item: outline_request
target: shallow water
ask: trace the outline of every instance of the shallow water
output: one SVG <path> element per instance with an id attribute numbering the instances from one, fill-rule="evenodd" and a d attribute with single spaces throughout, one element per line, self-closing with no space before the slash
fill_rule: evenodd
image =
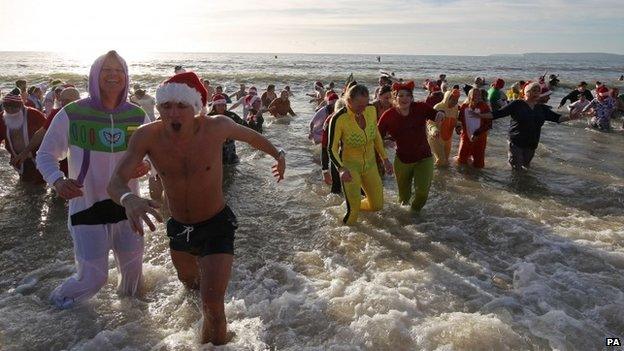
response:
<path id="1" fill-rule="evenodd" d="M 517 177 L 506 165 L 506 121 L 497 121 L 489 139 L 485 170 L 452 167 L 437 170 L 429 201 L 420 215 L 415 216 L 396 203 L 396 185 L 393 178 L 384 178 L 386 205 L 380 213 L 364 213 L 356 227 L 339 225 L 344 212 L 341 197 L 330 195 L 321 181 L 318 150 L 306 140 L 307 123 L 313 111 L 300 92 L 292 99 L 297 116 L 290 125 L 268 124 L 264 134 L 289 152 L 287 178 L 277 185 L 270 174 L 271 159 L 239 143 L 240 164 L 226 171 L 225 189 L 228 202 L 239 218 L 233 276 L 226 297 L 226 312 L 230 329 L 237 333 L 233 343 L 218 350 L 600 350 L 608 336 L 624 336 L 624 172 L 622 168 L 624 141 L 622 132 L 601 133 L 586 129 L 583 121 L 558 125 L 546 124 L 532 170 Z M 108 284 L 87 305 L 59 312 L 46 301 L 51 290 L 74 270 L 71 243 L 66 227 L 66 207 L 51 191 L 20 185 L 9 166 L 6 152 L 0 152 L 0 198 L 0 341 L 3 350 L 189 350 L 198 348 L 199 300 L 178 282 L 168 254 L 163 225 L 147 236 L 145 259 L 146 295 L 140 299 L 119 298 L 115 292 L 117 276 L 112 257 Z M 305 80 L 297 83 L 302 91 Z"/>

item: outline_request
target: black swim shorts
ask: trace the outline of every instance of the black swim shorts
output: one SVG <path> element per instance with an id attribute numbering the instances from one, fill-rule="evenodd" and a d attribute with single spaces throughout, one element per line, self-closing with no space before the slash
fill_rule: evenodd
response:
<path id="1" fill-rule="evenodd" d="M 230 254 L 234 254 L 234 238 L 237 227 L 237 221 L 236 217 L 229 207 L 225 206 L 223 210 L 208 220 L 194 224 L 185 224 L 170 218 L 167 223 L 167 234 L 170 240 L 169 245 L 172 250 L 187 252 L 193 255 L 202 257 L 207 255 L 223 253 Z"/>

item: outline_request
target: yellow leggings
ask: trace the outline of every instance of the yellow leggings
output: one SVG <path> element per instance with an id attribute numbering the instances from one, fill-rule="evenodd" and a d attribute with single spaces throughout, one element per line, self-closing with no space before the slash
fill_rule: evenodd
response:
<path id="1" fill-rule="evenodd" d="M 347 212 L 343 220 L 345 224 L 350 225 L 354 224 L 357 220 L 360 210 L 367 211 L 377 211 L 383 209 L 383 185 L 377 167 L 371 167 L 362 173 L 349 170 L 352 178 L 351 182 L 343 182 L 342 184 L 347 206 Z M 361 189 L 363 189 L 366 196 L 363 200 L 361 197 Z"/>

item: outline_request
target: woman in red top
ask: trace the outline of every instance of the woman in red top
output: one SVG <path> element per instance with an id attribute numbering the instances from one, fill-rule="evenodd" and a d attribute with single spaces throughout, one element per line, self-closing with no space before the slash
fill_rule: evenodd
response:
<path id="1" fill-rule="evenodd" d="M 394 83 L 392 87 L 395 106 L 384 112 L 379 121 L 378 127 L 382 137 L 388 134 L 395 139 L 397 148 L 394 166 L 398 187 L 400 204 L 411 205 L 412 211 L 420 211 L 427 201 L 430 186 L 433 176 L 433 158 L 427 138 L 427 121 L 441 120 L 442 115 L 438 118 L 435 110 L 424 102 L 415 102 L 413 97 L 414 81 L 404 83 Z M 439 135 L 437 128 L 434 124 L 430 129 L 435 136 Z M 412 200 L 412 190 L 415 194 Z"/>
<path id="2" fill-rule="evenodd" d="M 492 125 L 491 120 L 480 118 L 467 118 L 465 113 L 468 108 L 478 113 L 485 113 L 490 112 L 489 106 L 482 99 L 482 89 L 474 88 L 469 91 L 467 100 L 460 107 L 459 117 L 462 124 L 460 139 L 458 161 L 459 164 L 468 164 L 471 156 L 473 161 L 472 165 L 476 168 L 483 168 L 486 162 L 484 162 L 488 131 Z"/>

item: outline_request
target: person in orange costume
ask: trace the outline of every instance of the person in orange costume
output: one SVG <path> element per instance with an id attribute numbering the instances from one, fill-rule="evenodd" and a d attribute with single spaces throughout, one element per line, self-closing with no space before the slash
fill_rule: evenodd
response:
<path id="1" fill-rule="evenodd" d="M 482 118 L 476 118 L 466 117 L 466 110 L 470 109 L 478 113 L 485 113 L 490 112 L 490 108 L 482 99 L 482 89 L 474 88 L 469 91 L 467 100 L 460 106 L 460 110 L 459 117 L 462 125 L 461 129 L 458 160 L 456 161 L 460 164 L 468 164 L 471 157 L 473 167 L 482 169 L 485 165 L 485 152 L 487 141 L 488 130 L 491 129 L 492 124 L 490 120 Z"/>

